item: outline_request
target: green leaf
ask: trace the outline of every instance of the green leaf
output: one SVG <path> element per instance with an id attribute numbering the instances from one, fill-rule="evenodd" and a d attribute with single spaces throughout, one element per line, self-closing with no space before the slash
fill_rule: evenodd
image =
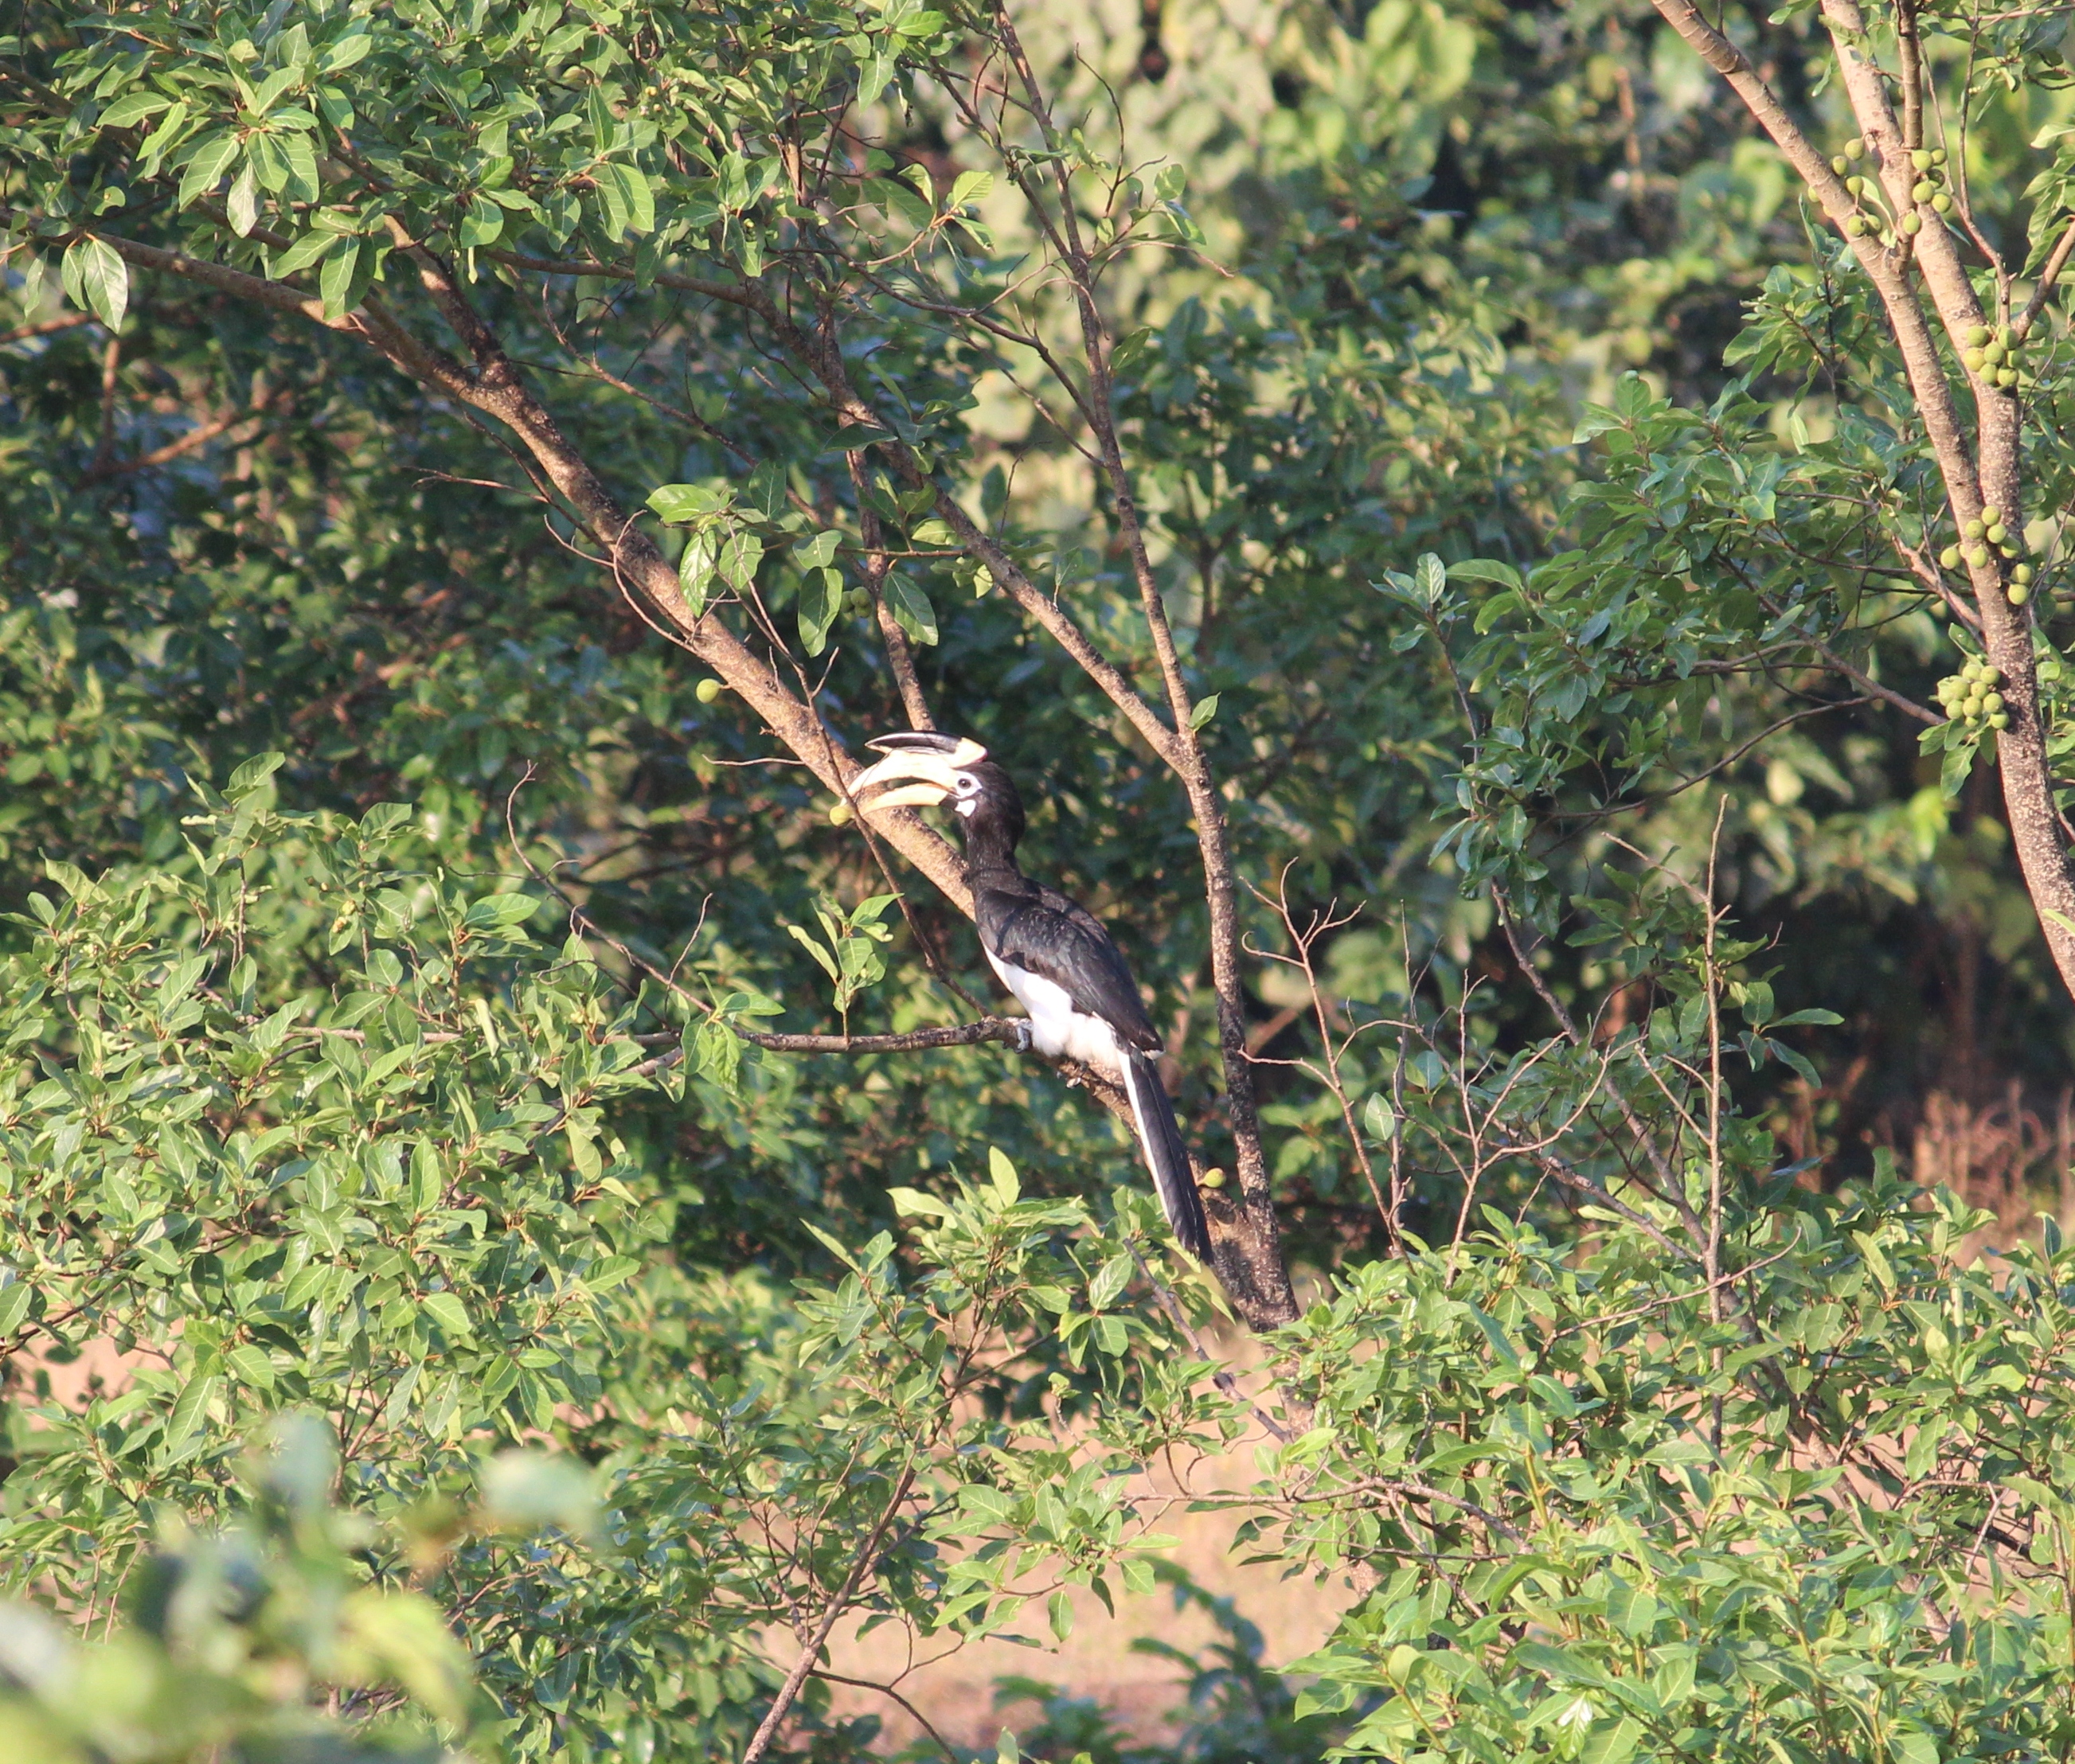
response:
<path id="1" fill-rule="evenodd" d="M 279 149 L 285 162 L 288 173 L 286 194 L 294 201 L 315 205 L 321 193 L 315 143 L 309 134 L 300 132 L 286 133 L 280 140 Z"/>
<path id="2" fill-rule="evenodd" d="M 457 237 L 462 249 L 478 249 L 494 244 L 503 234 L 506 217 L 503 207 L 481 193 L 471 195 Z"/>
<path id="3" fill-rule="evenodd" d="M 897 1186 L 889 1187 L 885 1191 L 897 1213 L 905 1216 L 949 1218 L 952 1215 L 952 1208 L 941 1199 L 911 1188 Z"/>
<path id="4" fill-rule="evenodd" d="M 934 611 L 926 594 L 897 573 L 888 576 L 883 590 L 885 604 L 899 627 L 913 643 L 934 646 L 939 640 Z"/>
<path id="5" fill-rule="evenodd" d="M 126 308 L 129 289 L 127 266 L 113 246 L 99 238 L 87 235 L 75 241 L 64 254 L 62 267 L 64 284 L 68 297 L 79 307 L 93 312 L 111 332 L 119 329 Z"/>
<path id="6" fill-rule="evenodd" d="M 723 578 L 738 591 L 747 592 L 753 582 L 764 551 L 762 540 L 752 533 L 737 532 L 730 537 L 720 552 L 717 569 Z"/>
<path id="7" fill-rule="evenodd" d="M 679 563 L 679 581 L 690 616 L 695 619 L 702 616 L 710 600 L 719 550 L 719 537 L 712 526 L 702 526 L 689 535 Z"/>
<path id="8" fill-rule="evenodd" d="M 799 925 L 789 925 L 786 928 L 791 936 L 802 944 L 832 980 L 841 980 L 839 965 L 833 951 L 816 939 Z"/>
<path id="9" fill-rule="evenodd" d="M 1000 1204 L 1005 1207 L 1015 1204 L 1021 1196 L 1020 1178 L 1013 1163 L 998 1147 L 990 1147 L 988 1155 L 991 1180 Z"/>
<path id="10" fill-rule="evenodd" d="M 181 1390 L 165 1423 L 164 1437 L 168 1449 L 184 1444 L 199 1431 L 207 1418 L 207 1410 L 221 1381 L 213 1372 L 201 1372 L 190 1377 Z"/>
<path id="11" fill-rule="evenodd" d="M 1523 586 L 1518 570 L 1510 565 L 1497 560 L 1475 558 L 1459 561 L 1447 566 L 1446 574 L 1452 580 L 1490 582 L 1517 590 Z"/>
<path id="12" fill-rule="evenodd" d="M 248 236 L 257 224 L 259 185 L 253 160 L 248 159 L 233 183 L 226 200 L 226 213 L 233 232 L 241 238 Z"/>
<path id="13" fill-rule="evenodd" d="M 690 524 L 723 511 L 732 502 L 732 492 L 728 487 L 683 483 L 661 485 L 647 497 L 648 507 L 668 524 Z"/>
<path id="14" fill-rule="evenodd" d="M 1640 1725 L 1627 1716 L 1613 1721 L 1597 1724 L 1588 1733 L 1579 1754 L 1580 1764 L 1625 1764 L 1634 1756 L 1643 1735 Z"/>
<path id="15" fill-rule="evenodd" d="M 593 176 L 607 209 L 607 234 L 616 241 L 629 233 L 643 236 L 655 230 L 656 209 L 652 192 L 646 175 L 632 167 L 619 164 L 606 164 L 598 167 Z"/>
<path id="16" fill-rule="evenodd" d="M 346 34 L 328 46 L 318 59 L 319 71 L 329 77 L 350 69 L 368 55 L 373 46 L 367 19 L 355 19 Z"/>
<path id="17" fill-rule="evenodd" d="M 1135 1264 L 1127 1253 L 1109 1258 L 1089 1285 L 1089 1303 L 1091 1309 L 1101 1311 L 1113 1304 L 1129 1282 Z"/>
<path id="18" fill-rule="evenodd" d="M 1189 724 L 1192 730 L 1200 730 L 1209 724 L 1216 716 L 1220 702 L 1220 694 L 1212 693 L 1199 700 L 1191 709 Z"/>
<path id="19" fill-rule="evenodd" d="M 281 280 L 319 261 L 342 242 L 342 235 L 322 230 L 314 230 L 305 234 L 293 244 L 270 259 L 267 271 L 272 279 Z"/>
<path id="20" fill-rule="evenodd" d="M 425 1294 L 420 1302 L 420 1306 L 449 1336 L 458 1338 L 466 1337 L 473 1333 L 472 1324 L 462 1301 L 453 1291 L 439 1291 Z"/>
<path id="21" fill-rule="evenodd" d="M 797 607 L 797 621 L 802 644 L 809 656 L 818 656 L 826 646 L 829 631 L 842 610 L 843 578 L 835 569 L 808 569 L 801 587 Z"/>
<path id="22" fill-rule="evenodd" d="M 0 1335 L 10 1335 L 19 1327 L 27 1316 L 34 1295 L 34 1289 L 26 1282 L 16 1277 L 0 1289 Z"/>
<path id="23" fill-rule="evenodd" d="M 739 1078 L 743 1043 L 726 1024 L 710 1019 L 700 1022 L 689 1032 L 691 1038 L 690 1057 L 694 1070 L 716 1084 L 732 1099 L 740 1099 Z"/>
<path id="24" fill-rule="evenodd" d="M 325 259 L 320 276 L 320 292 L 325 317 L 329 319 L 342 317 L 350 308 L 362 250 L 357 242 L 347 242 L 345 247 Z"/>
<path id="25" fill-rule="evenodd" d="M 233 772 L 225 788 L 225 794 L 234 802 L 239 801 L 265 785 L 286 762 L 287 756 L 284 752 L 272 752 L 255 756 L 242 763 Z"/>
<path id="26" fill-rule="evenodd" d="M 259 1391 L 271 1391 L 275 1385 L 276 1377 L 271 1356 L 262 1348 L 248 1344 L 230 1348 L 224 1356 L 226 1366 L 244 1384 Z"/>
<path id="27" fill-rule="evenodd" d="M 817 533 L 814 538 L 794 553 L 794 561 L 802 570 L 810 570 L 830 565 L 835 555 L 842 536 L 836 529 L 826 529 Z"/>
<path id="28" fill-rule="evenodd" d="M 158 93 L 144 89 L 130 93 L 116 101 L 101 116 L 98 125 L 103 130 L 127 127 L 169 108 L 173 100 Z"/>
<path id="29" fill-rule="evenodd" d="M 764 461 L 752 470 L 743 494 L 743 502 L 764 520 L 776 522 L 789 508 L 787 495 L 788 474 L 784 466 L 775 461 Z"/>
<path id="30" fill-rule="evenodd" d="M 203 137 L 189 155 L 178 192 L 177 205 L 184 209 L 198 199 L 213 192 L 225 172 L 238 156 L 241 147 L 237 135 L 230 130 L 219 130 Z"/>
<path id="31" fill-rule="evenodd" d="M 1062 1643 L 1067 1641 L 1073 1631 L 1075 1613 L 1071 1594 L 1063 1588 L 1050 1595 L 1047 1603 L 1048 1624 L 1055 1639 Z"/>

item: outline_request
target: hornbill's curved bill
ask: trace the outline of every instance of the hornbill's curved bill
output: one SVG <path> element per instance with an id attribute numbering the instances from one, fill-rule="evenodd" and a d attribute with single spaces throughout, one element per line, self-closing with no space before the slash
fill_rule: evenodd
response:
<path id="1" fill-rule="evenodd" d="M 1029 1012 L 1033 1043 L 1046 1057 L 1075 1058 L 1120 1079 L 1129 1101 L 1142 1153 L 1167 1219 L 1182 1245 L 1200 1261 L 1211 1258 L 1203 1207 L 1176 1119 L 1151 1058 L 1162 1046 L 1120 952 L 1101 924 L 1081 906 L 1021 873 L 1014 857 L 1026 822 L 1015 785 L 982 745 L 967 738 L 916 731 L 882 736 L 868 744 L 887 756 L 852 780 L 852 790 L 868 809 L 949 803 L 959 817 L 980 939 L 992 970 Z"/>

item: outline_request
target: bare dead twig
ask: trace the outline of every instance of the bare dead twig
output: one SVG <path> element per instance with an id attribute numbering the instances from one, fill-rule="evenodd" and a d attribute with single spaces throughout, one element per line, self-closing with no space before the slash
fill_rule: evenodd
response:
<path id="1" fill-rule="evenodd" d="M 1320 1036 L 1324 1070 L 1315 1072 L 1337 1102 L 1344 1133 L 1382 1221 L 1390 1254 L 1395 1257 L 1404 1254 L 1398 1219 L 1381 1188 L 1355 1109 L 1341 1075 L 1340 1046 L 1337 1046 L 1328 1007 L 1319 983 L 1312 950 L 1319 938 L 1353 921 L 1357 913 L 1336 913 L 1335 902 L 1312 914 L 1300 930 L 1287 895 L 1287 875 L 1297 860 L 1293 858 L 1284 868 L 1273 898 L 1259 888 L 1249 888 L 1257 900 L 1277 910 L 1295 956 L 1282 959 L 1297 967 L 1303 975 Z"/>

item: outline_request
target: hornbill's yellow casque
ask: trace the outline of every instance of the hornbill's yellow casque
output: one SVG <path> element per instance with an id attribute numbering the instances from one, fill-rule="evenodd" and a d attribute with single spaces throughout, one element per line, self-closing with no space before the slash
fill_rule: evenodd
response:
<path id="1" fill-rule="evenodd" d="M 1168 1221 L 1182 1246 L 1201 1261 L 1211 1257 L 1204 1212 L 1185 1145 L 1152 1058 L 1162 1046 L 1120 952 L 1101 924 L 1078 904 L 1021 873 L 1014 855 L 1026 826 L 1024 810 L 1014 784 L 981 744 L 966 738 L 917 731 L 886 735 L 868 743 L 886 756 L 853 780 L 852 789 L 868 808 L 949 803 L 959 817 L 980 940 L 991 967 L 1029 1013 L 1031 1042 L 1046 1056 L 1078 1059 L 1120 1079 L 1129 1099 L 1143 1155 Z"/>

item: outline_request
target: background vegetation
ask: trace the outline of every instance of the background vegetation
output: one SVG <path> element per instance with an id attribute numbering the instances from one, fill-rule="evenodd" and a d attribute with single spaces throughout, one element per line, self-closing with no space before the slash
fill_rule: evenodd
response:
<path id="1" fill-rule="evenodd" d="M 1033 1756 L 1943 1758 L 2069 1755 L 2069 1254 L 2037 1211 L 2075 1212 L 2061 834 L 2064 257 L 2073 159 L 2068 10 L 1732 10 L 1720 29 L 1816 156 L 1761 127 L 1679 6 L 1236 4 L 672 7 L 275 2 L 72 11 L 27 4 L 0 39 L 0 1710 L 52 1759 L 418 1754 L 884 1756 L 877 1721 L 833 1713 L 819 1642 L 861 1615 L 919 1637 L 1065 1636 L 1075 1587 L 1144 1595 L 1166 1571 L 1145 1467 L 1260 1442 L 1260 1484 L 1232 1501 L 1257 1552 L 1354 1588 L 1329 1643 L 1280 1672 L 1229 1609 L 1169 1740 L 1127 1734 L 1060 1687 L 1020 1736 Z M 1220 1280 L 1172 1255 L 1101 1099 L 995 1044 L 803 1054 L 756 1038 L 906 1033 L 991 1008 L 946 848 L 912 816 L 860 829 L 843 791 L 863 737 L 927 717 L 993 746 L 1033 805 L 1029 863 L 1097 908 L 1153 992 L 1190 1137 L 1220 1174 Z M 1885 157 L 1853 55 L 1922 94 Z M 1957 466 L 1924 375 L 1967 413 Z"/>

